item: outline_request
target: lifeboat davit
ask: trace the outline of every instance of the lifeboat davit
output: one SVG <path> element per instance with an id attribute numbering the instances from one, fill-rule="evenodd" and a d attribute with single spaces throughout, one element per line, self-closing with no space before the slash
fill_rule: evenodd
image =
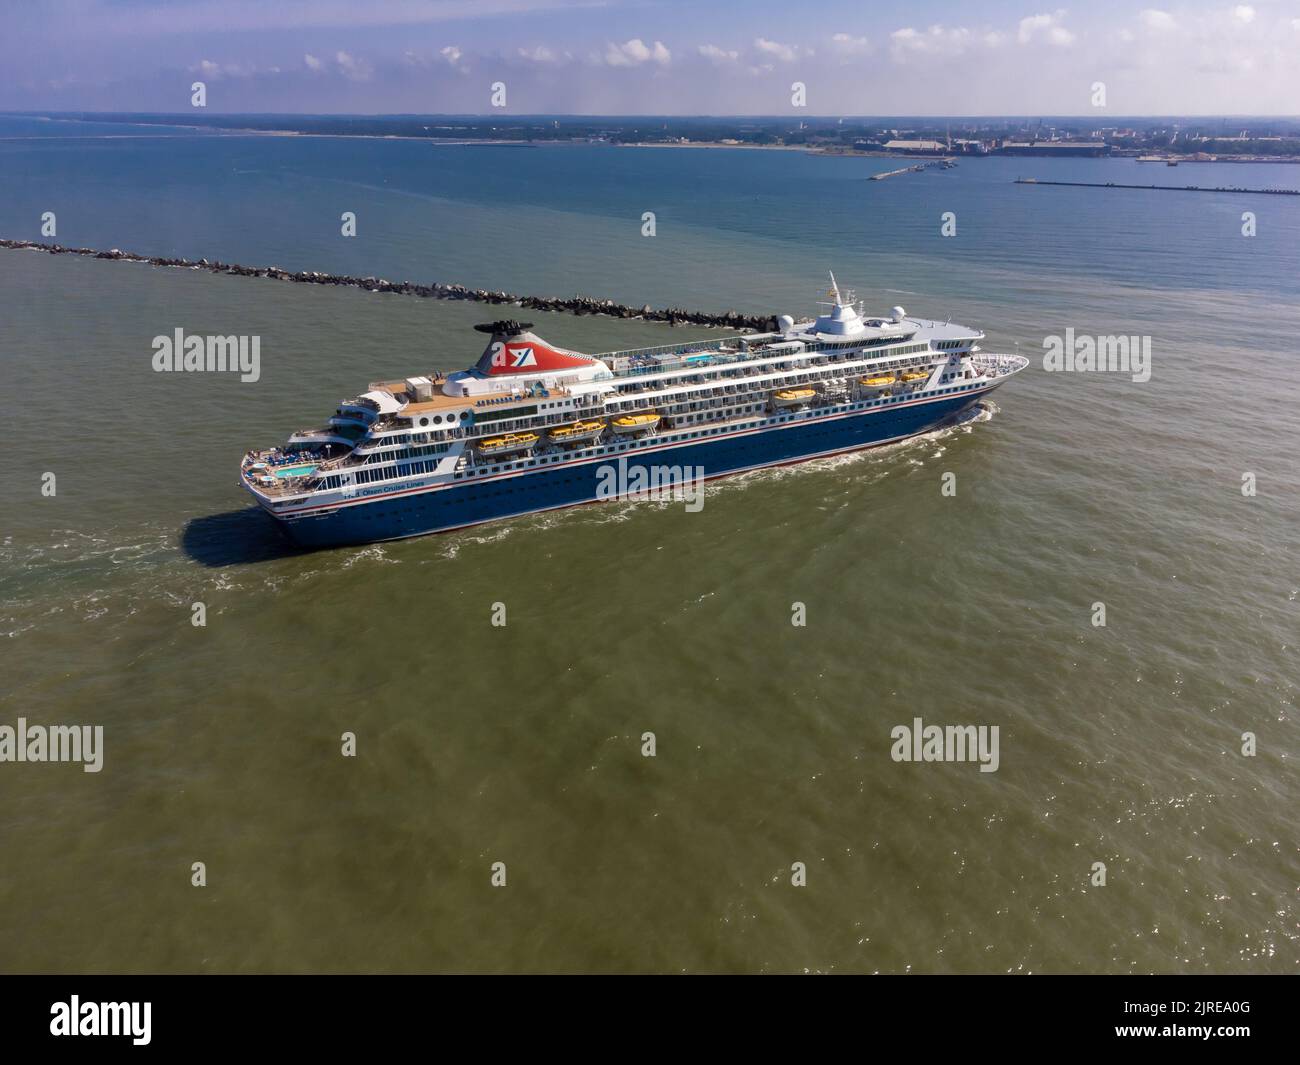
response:
<path id="1" fill-rule="evenodd" d="M 513 433 L 479 441 L 476 446 L 478 451 L 481 455 L 488 456 L 513 453 L 533 447 L 539 439 L 538 434 L 530 432 L 524 433 Z"/>
<path id="2" fill-rule="evenodd" d="M 648 431 L 658 425 L 661 419 L 659 414 L 651 411 L 633 413 L 617 417 L 612 420 L 610 425 L 614 432 L 623 435 L 637 434 Z"/>
<path id="3" fill-rule="evenodd" d="M 603 432 L 605 425 L 603 421 L 594 420 L 592 421 L 580 421 L 555 428 L 549 431 L 549 438 L 554 442 L 562 444 L 572 444 L 586 441 L 596 438 Z"/>
<path id="4" fill-rule="evenodd" d="M 803 388 L 793 388 L 776 391 L 773 395 L 772 402 L 775 407 L 783 408 L 803 406 L 811 402 L 816 395 L 815 389 L 805 387 Z"/>

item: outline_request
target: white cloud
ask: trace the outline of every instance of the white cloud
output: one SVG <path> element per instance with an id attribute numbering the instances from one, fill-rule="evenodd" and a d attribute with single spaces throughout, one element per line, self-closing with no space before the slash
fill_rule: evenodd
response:
<path id="1" fill-rule="evenodd" d="M 402 56 L 402 61 L 406 66 L 430 71 L 441 64 L 445 64 L 463 75 L 470 72 L 468 66 L 461 62 L 465 55 L 458 45 L 446 45 L 435 54 L 423 53 L 407 49 Z M 368 77 L 369 66 L 365 68 Z"/>
<path id="2" fill-rule="evenodd" d="M 218 80 L 224 77 L 240 78 L 253 76 L 258 71 L 251 66 L 242 66 L 238 64 L 223 64 L 207 59 L 202 59 L 197 65 L 188 69 L 209 80 Z"/>
<path id="3" fill-rule="evenodd" d="M 896 59 L 902 60 L 911 54 L 938 55 L 955 55 L 964 51 L 970 43 L 971 33 L 968 29 L 961 27 L 947 28 L 941 25 L 935 25 L 922 32 L 910 27 L 902 28 L 891 33 L 891 51 Z"/>
<path id="4" fill-rule="evenodd" d="M 1146 27 L 1153 30 L 1161 31 L 1173 29 L 1176 24 L 1172 15 L 1165 11 L 1154 9 L 1145 9 L 1140 12 L 1140 18 Z"/>
<path id="5" fill-rule="evenodd" d="M 733 50 L 725 50 L 713 44 L 705 44 L 697 48 L 699 55 L 718 65 L 732 64 L 738 61 L 740 52 Z"/>
<path id="6" fill-rule="evenodd" d="M 607 65 L 617 67 L 635 66 L 651 61 L 662 66 L 671 62 L 671 53 L 661 41 L 655 41 L 652 46 L 647 46 L 640 38 L 634 38 L 621 45 L 608 44 L 604 56 L 604 61 Z"/>
<path id="7" fill-rule="evenodd" d="M 782 62 L 793 62 L 799 57 L 800 51 L 797 47 L 770 40 L 760 37 L 755 40 L 754 46 L 759 52 L 777 59 Z"/>
<path id="8" fill-rule="evenodd" d="M 869 39 L 865 37 L 854 37 L 846 33 L 837 33 L 832 38 L 832 51 L 841 56 L 850 56 L 866 54 L 870 49 Z"/>
<path id="9" fill-rule="evenodd" d="M 1058 46 L 1068 46 L 1074 42 L 1076 36 L 1061 24 L 1065 14 L 1064 10 L 1058 10 L 1051 14 L 1040 14 L 1027 17 L 1020 20 L 1017 38 L 1020 44 L 1028 44 L 1042 37 L 1050 44 Z"/>
<path id="10" fill-rule="evenodd" d="M 544 45 L 540 45 L 531 49 L 519 48 L 518 53 L 520 57 L 531 62 L 545 64 L 558 62 L 559 56 L 550 48 Z"/>
<path id="11" fill-rule="evenodd" d="M 1072 113 L 1083 107 L 1085 87 L 1095 80 L 1123 86 L 1125 114 L 1278 113 L 1300 96 L 1300 0 L 1287 4 L 1245 0 L 1141 0 L 1133 6 L 1098 3 L 1066 6 L 1068 0 L 1025 0 L 1013 6 L 944 5 L 944 20 L 915 13 L 880 23 L 848 19 L 820 26 L 813 18 L 769 25 L 757 20 L 662 41 L 671 32 L 652 21 L 606 29 L 591 21 L 582 46 L 518 21 L 498 36 L 466 38 L 453 22 L 427 34 L 395 31 L 383 40 L 321 33 L 278 41 L 249 53 L 226 37 L 182 49 L 181 64 L 210 85 L 222 84 L 223 106 L 235 110 L 361 110 L 376 112 L 426 110 L 435 90 L 448 111 L 482 109 L 480 78 L 466 75 L 501 68 L 521 82 L 516 88 L 539 110 L 605 113 L 764 113 L 780 102 L 773 89 L 818 70 L 819 98 L 880 113 Z M 0 110 L 82 109 L 94 106 L 93 84 L 107 86 L 101 107 L 122 110 L 157 109 L 139 59 L 113 53 L 92 71 L 78 65 L 74 48 L 45 59 L 17 24 L 9 77 L 0 74 Z M 253 9 L 264 0 L 190 0 L 196 6 Z M 85 79 L 74 88 L 45 88 L 44 79 L 76 71 Z M 484 4 L 541 3 L 601 5 L 609 0 L 482 0 Z M 470 0 L 369 0 L 375 5 L 468 4 Z M 311 17 L 342 0 L 285 0 L 312 5 Z M 121 0 L 60 0 L 69 5 L 113 6 Z M 176 41 L 159 42 L 158 55 L 176 54 Z M 886 70 L 870 61 L 884 55 Z M 152 9 L 160 0 L 136 0 Z M 314 54 L 295 50 L 310 42 Z M 1052 44 L 1070 38 L 1072 48 Z"/>
<path id="12" fill-rule="evenodd" d="M 341 50 L 336 53 L 335 60 L 341 73 L 350 80 L 357 81 L 365 81 L 370 78 L 372 71 L 370 64 L 363 60 L 358 60 L 346 51 Z"/>

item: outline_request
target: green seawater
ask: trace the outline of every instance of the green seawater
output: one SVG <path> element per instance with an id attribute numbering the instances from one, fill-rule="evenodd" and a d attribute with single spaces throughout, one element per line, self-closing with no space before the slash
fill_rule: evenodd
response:
<path id="1" fill-rule="evenodd" d="M 849 183 L 832 194 L 778 175 L 839 174 L 846 163 L 787 154 L 610 150 L 532 202 L 512 187 L 488 203 L 503 152 L 453 166 L 425 199 L 394 186 L 411 145 L 204 137 L 202 158 L 259 153 L 272 180 L 241 190 L 173 140 L 151 186 L 139 154 L 157 145 L 4 147 L 7 237 L 51 196 L 61 208 L 59 240 L 258 263 L 298 243 L 339 244 L 337 217 L 358 210 L 362 233 L 428 215 L 459 227 L 451 246 L 419 240 L 386 276 L 809 313 L 829 266 L 875 308 L 979 325 L 988 349 L 1031 356 L 978 417 L 898 446 L 710 483 L 698 513 L 677 503 L 614 503 L 534 516 L 457 533 L 320 553 L 291 552 L 236 483 L 240 456 L 318 423 L 366 382 L 468 365 L 499 309 L 16 251 L 0 252 L 0 390 L 9 423 L 0 475 L 0 722 L 103 725 L 104 767 L 0 763 L 0 970 L 65 972 L 501 971 L 1295 972 L 1300 864 L 1296 785 L 1300 384 L 1293 205 L 1270 203 L 1253 247 L 1235 231 L 1244 207 L 1212 197 L 1035 196 L 1031 232 L 977 160 L 946 174 Z M 696 218 L 641 239 L 613 204 L 637 158 L 707 202 L 712 171 L 757 167 L 748 229 L 744 191 L 716 192 L 721 228 Z M 1153 337 L 1153 376 L 1045 373 L 1042 338 L 1066 329 Z M 155 374 L 151 338 L 186 331 L 261 336 L 262 375 Z M 891 759 L 891 729 L 912 723 L 998 725 L 998 771 Z M 542 337 L 578 351 L 718 335 L 633 321 L 532 315 Z M 841 223 L 844 197 L 885 190 L 871 230 L 895 228 L 892 242 L 807 245 L 797 220 L 817 201 Z M 378 273 L 400 238 L 279 265 Z M 373 176 L 371 200 L 334 197 L 335 168 L 289 180 L 329 149 Z M 936 232 L 951 176 L 961 235 L 947 252 Z M 459 166 L 483 167 L 483 182 L 453 181 Z"/>

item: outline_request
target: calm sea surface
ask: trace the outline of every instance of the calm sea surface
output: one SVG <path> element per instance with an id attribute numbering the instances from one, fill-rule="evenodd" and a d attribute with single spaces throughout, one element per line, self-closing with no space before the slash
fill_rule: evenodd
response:
<path id="1" fill-rule="evenodd" d="M 11 251 L 0 251 L 0 388 L 9 419 L 0 526 L 0 723 L 102 724 L 107 752 L 98 775 L 67 764 L 0 764 L 0 969 L 56 971 L 880 971 L 1295 972 L 1300 954 L 1300 821 L 1296 711 L 1300 594 L 1300 198 L 1016 186 L 1013 178 L 1300 187 L 1300 166 L 1146 165 L 1129 160 L 963 160 L 957 169 L 864 181 L 898 162 L 744 150 L 440 147 L 412 141 L 216 135 L 0 118 L 0 236 L 40 240 L 41 212 L 54 211 L 62 244 L 707 309 L 813 313 L 830 268 L 869 303 L 982 326 L 988 350 L 1026 353 L 1033 364 L 970 423 L 882 450 L 714 483 L 699 514 L 654 502 L 588 507 L 438 537 L 312 554 L 292 554 L 236 484 L 241 453 L 318 422 L 370 380 L 463 366 L 478 355 L 489 308 Z M 152 337 L 175 330 L 261 335 L 262 379 L 152 373 Z M 894 763 L 890 730 L 914 720 L 1000 727 L 1000 766 Z M 1043 337 L 1075 332 L 1151 336 L 1153 375 L 1045 373 Z M 590 352 L 708 335 L 638 322 L 532 315 L 540 335 Z M 358 237 L 340 237 L 341 212 L 357 213 Z M 356 733 L 357 758 L 340 757 L 341 733 Z M 507 887 L 490 886 L 491 863 L 507 864 Z M 191 887 L 192 863 L 206 863 L 207 887 Z"/>

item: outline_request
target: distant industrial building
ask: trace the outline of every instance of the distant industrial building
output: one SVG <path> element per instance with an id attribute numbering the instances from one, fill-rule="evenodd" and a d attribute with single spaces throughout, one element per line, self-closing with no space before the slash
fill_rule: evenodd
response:
<path id="1" fill-rule="evenodd" d="M 1110 154 L 1110 146 L 1103 141 L 1032 140 L 1027 142 L 1006 141 L 997 149 L 997 153 L 1007 155 L 1075 157 L 1086 156 L 1096 157 Z"/>
<path id="2" fill-rule="evenodd" d="M 975 140 L 954 138 L 944 142 L 932 139 L 891 139 L 885 140 L 880 137 L 870 137 L 854 141 L 853 148 L 858 151 L 871 152 L 887 152 L 899 154 L 944 155 L 966 154 L 971 155 L 984 155 L 989 153 L 988 147 L 982 142 Z"/>
<path id="3" fill-rule="evenodd" d="M 946 150 L 944 143 L 934 140 L 888 140 L 883 147 L 887 151 L 925 153 L 941 153 Z"/>

